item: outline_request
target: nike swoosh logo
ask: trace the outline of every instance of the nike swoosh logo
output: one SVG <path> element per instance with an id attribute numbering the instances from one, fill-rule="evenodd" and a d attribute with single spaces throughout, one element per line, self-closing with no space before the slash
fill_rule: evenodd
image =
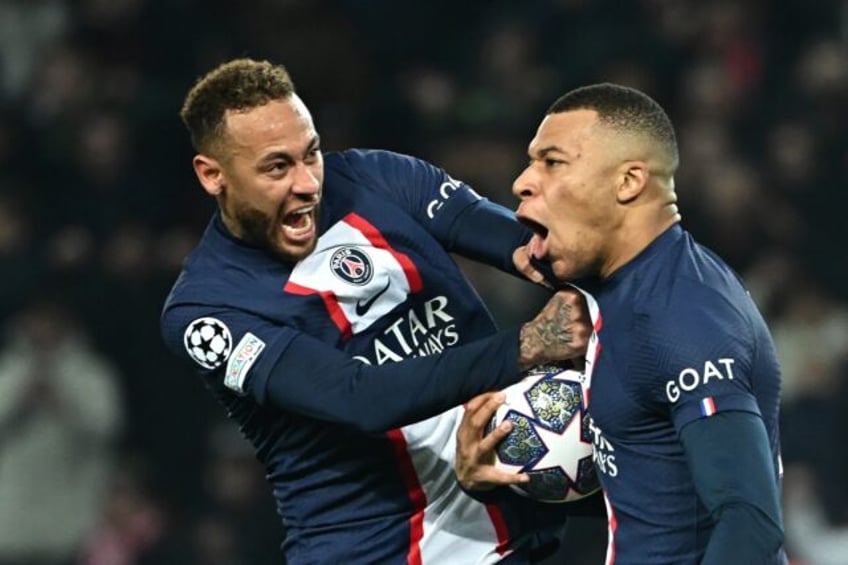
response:
<path id="1" fill-rule="evenodd" d="M 377 293 L 366 301 L 362 302 L 358 300 L 355 307 L 355 311 L 357 316 L 364 316 L 370 309 L 376 301 L 382 295 L 387 291 L 391 283 L 391 280 L 389 280 L 384 288 Z"/>

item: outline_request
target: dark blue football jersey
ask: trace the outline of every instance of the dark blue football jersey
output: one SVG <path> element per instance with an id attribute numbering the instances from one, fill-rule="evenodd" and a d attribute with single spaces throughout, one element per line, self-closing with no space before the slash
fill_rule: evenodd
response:
<path id="1" fill-rule="evenodd" d="M 608 505 L 609 531 L 608 563 L 620 564 L 699 564 L 716 523 L 699 500 L 678 434 L 687 424 L 723 411 L 743 411 L 758 415 L 765 424 L 773 457 L 775 482 L 780 480 L 778 418 L 780 373 L 773 343 L 764 321 L 736 274 L 720 258 L 695 242 L 680 226 L 674 226 L 601 285 L 584 284 L 597 300 L 602 314 L 599 351 L 593 373 L 590 405 L 596 464 Z M 773 563 L 783 563 L 782 551 Z"/>
<path id="2" fill-rule="evenodd" d="M 298 263 L 285 263 L 232 237 L 216 214 L 195 251 L 189 256 L 164 308 L 161 325 L 166 344 L 177 354 L 192 361 L 211 390 L 254 445 L 267 473 L 287 535 L 283 546 L 289 563 L 492 563 L 511 552 L 513 539 L 547 521 L 561 523 L 564 509 L 539 510 L 532 504 L 483 505 L 460 491 L 453 473 L 455 436 L 464 400 L 484 391 L 502 388 L 518 380 L 516 330 L 498 332 L 490 315 L 447 251 L 453 251 L 510 272 L 512 251 L 530 236 L 515 220 L 513 213 L 484 199 L 436 167 L 416 159 L 387 152 L 353 150 L 327 155 L 318 242 L 315 251 Z M 485 231 L 469 235 L 469 225 L 482 226 Z M 388 366 L 404 360 L 404 371 Z"/>

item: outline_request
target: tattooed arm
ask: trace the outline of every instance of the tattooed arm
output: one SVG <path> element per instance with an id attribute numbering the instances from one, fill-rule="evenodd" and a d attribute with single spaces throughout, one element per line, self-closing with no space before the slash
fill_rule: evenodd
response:
<path id="1" fill-rule="evenodd" d="M 579 357 L 585 353 L 592 330 L 590 314 L 584 297 L 577 290 L 567 289 L 556 292 L 545 306 L 533 320 L 523 325 L 520 332 L 519 365 L 523 371 L 534 365 L 554 359 L 570 359 Z"/>
<path id="2" fill-rule="evenodd" d="M 535 318 L 522 326 L 520 333 L 519 356 L 519 365 L 523 371 L 540 363 L 577 358 L 585 354 L 592 331 L 591 316 L 584 296 L 572 288 L 556 292 Z M 503 392 L 490 392 L 477 396 L 466 404 L 463 418 L 457 433 L 455 472 L 460 485 L 467 491 L 488 491 L 497 486 L 525 482 L 530 478 L 526 474 L 501 471 L 494 466 L 494 448 L 511 430 L 512 424 L 508 419 L 490 433 L 486 433 L 487 426 L 504 397 Z"/>

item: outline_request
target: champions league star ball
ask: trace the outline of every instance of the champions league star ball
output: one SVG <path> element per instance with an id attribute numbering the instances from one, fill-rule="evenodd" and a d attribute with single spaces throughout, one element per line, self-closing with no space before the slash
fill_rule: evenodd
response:
<path id="1" fill-rule="evenodd" d="M 200 365 L 208 369 L 215 369 L 226 361 L 232 347 L 232 340 L 228 328 L 219 320 L 209 317 L 195 319 L 188 327 L 184 335 L 184 344 L 189 355 Z"/>
<path id="2" fill-rule="evenodd" d="M 519 493 L 542 502 L 569 502 L 581 499 L 597 491 L 600 487 L 592 459 L 592 444 L 586 407 L 584 376 L 580 371 L 553 366 L 539 366 L 528 370 L 521 381 L 504 389 L 506 398 L 488 425 L 489 432 L 505 420 L 513 421 L 513 429 L 496 447 L 496 467 L 502 470 L 527 473 L 531 479 L 528 483 L 510 485 Z"/>

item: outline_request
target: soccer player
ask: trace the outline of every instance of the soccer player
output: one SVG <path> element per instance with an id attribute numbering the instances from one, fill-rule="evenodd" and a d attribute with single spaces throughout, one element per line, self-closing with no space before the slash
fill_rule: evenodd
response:
<path id="1" fill-rule="evenodd" d="M 672 125 L 662 107 L 642 92 L 613 84 L 597 84 L 573 90 L 557 100 L 549 109 L 529 146 L 530 164 L 514 182 L 513 193 L 521 199 L 516 215 L 535 232 L 523 255 L 525 268 L 530 257 L 549 259 L 557 279 L 577 281 L 597 299 L 601 311 L 600 350 L 591 372 L 590 412 L 596 464 L 607 503 L 609 530 L 607 562 L 618 564 L 720 564 L 786 563 L 779 495 L 780 469 L 778 421 L 780 374 L 772 339 L 761 315 L 737 275 L 718 256 L 695 241 L 681 226 L 673 180 L 679 155 Z M 484 398 L 471 402 L 458 436 L 457 474 L 465 489 L 511 483 L 519 479 L 499 472 L 491 465 L 491 448 L 506 432 L 501 429 L 484 438 L 481 431 L 499 401 Z"/>
<path id="2" fill-rule="evenodd" d="M 461 491 L 454 477 L 455 434 L 464 402 L 485 391 L 497 390 L 520 379 L 520 370 L 542 362 L 582 356 L 592 331 L 589 312 L 579 292 L 557 292 L 534 320 L 516 329 L 497 331 L 490 315 L 449 255 L 453 251 L 518 275 L 511 255 L 532 236 L 510 211 L 479 197 L 468 187 L 427 162 L 385 151 L 351 150 L 322 156 L 319 136 L 284 67 L 241 58 L 222 65 L 199 80 L 186 97 L 181 113 L 197 152 L 192 165 L 202 188 L 217 199 L 218 209 L 167 298 L 160 323 L 168 348 L 192 362 L 207 386 L 252 443 L 267 472 L 287 536 L 282 546 L 288 563 L 493 563 L 507 557 L 517 563 L 548 541 L 534 532 L 563 522 L 563 508 L 540 511 L 520 496 L 498 504 L 482 504 Z"/>

